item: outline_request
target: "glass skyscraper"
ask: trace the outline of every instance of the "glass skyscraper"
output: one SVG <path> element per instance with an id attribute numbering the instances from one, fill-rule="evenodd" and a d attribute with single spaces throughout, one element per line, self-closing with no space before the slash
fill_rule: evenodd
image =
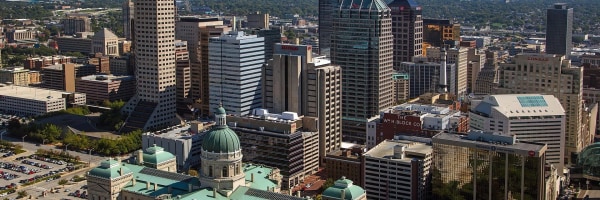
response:
<path id="1" fill-rule="evenodd" d="M 332 63 L 341 66 L 342 70 L 342 111 L 344 127 L 344 140 L 353 141 L 360 143 L 365 141 L 366 122 L 371 118 L 379 115 L 379 111 L 393 105 L 392 90 L 392 70 L 393 37 L 391 29 L 391 11 L 383 0 L 365 0 L 361 1 L 343 0 L 337 7 L 333 20 L 333 31 L 331 35 L 331 50 L 330 54 Z"/>
<path id="2" fill-rule="evenodd" d="M 432 183 L 433 199 L 488 199 L 492 200 L 511 199 L 543 199 L 545 192 L 544 174 L 546 145 L 537 143 L 518 142 L 515 136 L 498 135 L 487 132 L 473 131 L 467 136 L 445 133 L 440 133 L 432 138 L 434 158 L 432 169 Z"/>
<path id="3" fill-rule="evenodd" d="M 557 54 L 569 56 L 572 49 L 572 35 L 573 13 L 573 8 L 569 8 L 565 3 L 557 3 L 552 7 L 547 10 L 546 40 L 546 53 L 551 54 Z"/>

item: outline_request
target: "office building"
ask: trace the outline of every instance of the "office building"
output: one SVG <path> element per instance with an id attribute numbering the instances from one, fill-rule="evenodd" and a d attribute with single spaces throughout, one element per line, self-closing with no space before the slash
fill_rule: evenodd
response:
<path id="1" fill-rule="evenodd" d="M 386 199 L 414 199 L 423 200 L 430 199 L 431 190 L 430 173 L 430 167 L 432 163 L 433 157 L 432 147 L 424 143 L 401 140 L 385 140 L 364 154 L 364 159 L 365 175 L 364 184 L 368 194 L 369 199 L 383 200 Z"/>
<path id="2" fill-rule="evenodd" d="M 446 49 L 434 47 L 427 47 L 427 61 L 432 62 L 439 63 L 443 60 L 442 55 L 446 54 L 445 58 L 447 64 L 455 64 L 456 69 L 453 73 L 455 79 L 451 82 L 448 83 L 455 86 L 452 88 L 448 88 L 448 92 L 449 92 L 455 95 L 459 98 L 463 98 L 467 95 L 468 79 L 468 48 L 448 48 Z M 415 62 L 418 60 L 415 58 Z M 450 81 L 450 79 L 447 80 Z"/>
<path id="3" fill-rule="evenodd" d="M 253 35 L 247 35 L 243 32 L 237 32 L 233 31 L 220 37 L 209 38 L 209 74 L 210 96 L 209 100 L 211 108 L 215 108 L 222 104 L 232 110 L 228 113 L 241 116 L 250 114 L 253 109 L 262 107 L 261 69 L 264 62 L 264 38 Z"/>
<path id="4" fill-rule="evenodd" d="M 265 42 L 265 61 L 267 61 L 273 58 L 274 51 L 276 42 L 277 43 L 281 43 L 281 39 L 282 35 L 281 29 L 277 28 L 272 28 L 268 29 L 264 29 L 256 30 L 255 33 L 259 37 L 263 37 Z"/>
<path id="5" fill-rule="evenodd" d="M 193 108 L 197 110 L 197 116 L 208 116 L 212 113 L 209 108 L 209 70 L 208 66 L 209 62 L 208 50 L 209 40 L 212 37 L 219 37 L 231 30 L 231 27 L 224 25 L 222 20 L 214 18 L 180 17 L 179 21 L 176 22 L 176 39 L 187 41 L 189 54 L 190 54 L 190 65 L 191 81 L 192 79 L 189 97 L 192 101 Z"/>
<path id="6" fill-rule="evenodd" d="M 355 185 L 353 181 L 343 176 L 340 179 L 336 180 L 332 186 L 324 190 L 321 196 L 323 200 L 336 200 L 340 199 L 359 200 L 367 200 L 367 195 L 365 190 L 359 186 Z"/>
<path id="7" fill-rule="evenodd" d="M 94 35 L 91 39 L 92 43 L 92 47 L 91 52 L 93 54 L 97 53 L 101 53 L 102 55 L 111 56 L 118 56 L 120 55 L 119 50 L 119 38 L 112 32 L 108 29 L 107 28 L 103 28 L 103 29 L 95 33 Z"/>
<path id="8" fill-rule="evenodd" d="M 146 149 L 155 145 L 161 147 L 166 151 L 174 155 L 177 159 L 176 166 L 177 164 L 177 170 L 181 172 L 186 172 L 190 169 L 194 169 L 193 166 L 200 166 L 200 156 L 202 148 L 202 142 L 206 133 L 215 122 L 192 121 L 186 124 L 167 128 L 159 131 L 149 132 L 142 134 L 142 149 Z"/>
<path id="9" fill-rule="evenodd" d="M 336 12 L 336 8 L 339 8 L 339 4 L 340 0 L 319 0 L 318 3 L 319 16 L 318 17 L 319 21 L 318 22 L 318 38 L 319 42 L 318 46 L 318 55 L 329 55 L 330 50 L 331 46 L 331 36 L 333 32 L 333 19 Z"/>
<path id="10" fill-rule="evenodd" d="M 75 70 L 76 66 L 72 63 L 67 63 L 63 64 L 60 64 L 43 67 L 41 71 L 42 87 L 50 89 L 67 91 L 68 92 L 75 92 L 75 82 L 76 74 Z"/>
<path id="11" fill-rule="evenodd" d="M 55 112 L 63 110 L 74 105 L 85 105 L 86 101 L 86 95 L 81 93 L 77 93 L 64 91 L 30 87 L 12 85 L 10 86 L 6 86 L 0 87 L 0 106 L 1 104 L 0 111 L 3 113 L 13 113 L 16 115 L 29 116 L 33 117 L 43 115 L 51 112 Z"/>
<path id="12" fill-rule="evenodd" d="M 331 35 L 331 49 L 330 55 L 332 64 L 342 67 L 342 95 L 343 137 L 345 141 L 352 141 L 364 144 L 366 124 L 370 119 L 378 115 L 379 111 L 393 105 L 393 86 L 391 77 L 393 72 L 393 43 L 391 11 L 383 0 L 370 0 L 359 5 L 350 0 L 342 0 L 337 6 L 333 20 L 333 31 Z M 372 43 L 366 41 L 378 41 L 378 43 Z"/>
<path id="13" fill-rule="evenodd" d="M 251 29 L 269 29 L 269 14 L 262 14 L 259 12 L 255 12 L 257 13 L 252 13 L 247 15 L 246 17 L 247 19 L 246 28 Z"/>
<path id="14" fill-rule="evenodd" d="M 423 50 L 422 44 L 423 40 L 423 23 L 421 7 L 413 0 L 394 0 L 388 3 L 388 7 L 391 9 L 392 19 L 392 32 L 394 36 L 394 52 L 393 56 L 394 62 L 393 68 L 397 70 L 402 62 L 412 62 L 413 57 L 421 55 Z"/>
<path id="15" fill-rule="evenodd" d="M 262 164 L 280 169 L 283 176 L 283 181 L 282 188 L 289 189 L 301 183 L 304 178 L 317 172 L 319 165 L 319 137 L 317 119 L 313 117 L 303 116 L 299 116 L 293 112 L 284 112 L 280 114 L 270 114 L 267 110 L 261 109 L 255 109 L 251 115 L 241 116 L 236 116 L 232 115 L 226 116 L 231 128 L 240 138 L 244 161 Z"/>
<path id="16" fill-rule="evenodd" d="M 441 69 L 443 64 L 438 62 L 403 62 L 400 69 L 401 72 L 408 74 L 409 78 L 409 93 L 408 98 L 415 98 L 426 93 L 434 93 L 439 91 L 440 87 L 440 83 L 442 74 Z M 455 95 L 457 95 L 452 91 L 456 91 L 456 64 L 447 64 L 446 69 L 447 91 Z"/>
<path id="17" fill-rule="evenodd" d="M 110 57 L 109 60 L 109 66 L 110 70 L 109 70 L 111 74 L 119 76 L 126 75 L 133 75 L 133 67 L 129 64 L 131 63 L 130 58 L 132 58 L 128 55 L 123 55 L 125 56 L 114 57 Z"/>
<path id="18" fill-rule="evenodd" d="M 105 100 L 112 101 L 121 100 L 126 101 L 130 99 L 135 93 L 135 81 L 134 77 L 130 76 L 99 75 L 92 75 L 79 78 L 75 81 L 75 91 L 81 93 L 85 93 L 87 98 L 87 104 L 101 105 Z"/>
<path id="19" fill-rule="evenodd" d="M 86 16 L 69 16 L 66 18 L 61 20 L 61 23 L 63 27 L 63 31 L 65 35 L 73 35 L 79 32 L 90 32 L 92 31 L 91 24 L 91 19 Z"/>
<path id="20" fill-rule="evenodd" d="M 123 113 L 129 116 L 120 131 L 125 132 L 129 132 L 136 129 L 147 130 L 164 128 L 180 122 L 176 117 L 176 106 L 175 102 L 176 86 L 175 34 L 174 33 L 175 21 L 173 1 L 165 0 L 140 0 L 135 2 L 136 13 L 135 18 L 136 25 L 135 38 L 135 57 L 137 88 L 137 92 L 123 108 Z"/>
<path id="21" fill-rule="evenodd" d="M 359 186 L 364 186 L 361 181 L 364 180 L 364 168 L 362 160 L 362 155 L 366 150 L 365 146 L 351 143 L 342 142 L 340 149 L 328 153 L 324 159 L 326 164 L 325 167 L 325 173 L 327 176 L 327 178 L 332 178 L 344 176 L 349 179 L 354 180 L 361 180 L 354 183 Z"/>
<path id="22" fill-rule="evenodd" d="M 19 29 L 21 30 L 11 29 L 13 30 L 8 30 L 4 33 L 6 38 L 6 41 L 9 43 L 15 43 L 19 41 L 31 41 L 35 42 L 36 37 L 38 32 L 31 30 Z"/>
<path id="23" fill-rule="evenodd" d="M 485 58 L 486 60 L 484 66 L 479 73 L 475 81 L 475 85 L 473 89 L 473 93 L 480 94 L 493 94 L 498 86 L 498 83 L 500 75 L 499 70 L 499 66 L 497 62 L 498 52 L 486 51 L 485 54 Z"/>
<path id="24" fill-rule="evenodd" d="M 399 135 L 408 136 L 415 136 L 419 137 L 430 138 L 443 131 L 450 131 L 454 133 L 465 133 L 468 129 L 469 119 L 466 114 L 454 109 L 449 106 L 421 104 L 417 103 L 406 103 L 388 109 L 381 112 L 380 118 L 369 123 L 367 129 L 367 147 L 371 148 L 385 140 L 392 139 Z"/>
<path id="25" fill-rule="evenodd" d="M 339 66 L 331 65 L 330 61 L 323 58 L 312 58 L 312 46 L 302 45 L 298 45 L 276 44 L 274 57 L 263 67 L 263 107 L 276 113 L 288 111 L 292 112 L 296 112 L 302 115 L 314 117 L 318 117 L 320 141 L 319 154 L 322 160 L 326 154 L 334 150 L 339 149 L 342 138 L 341 115 L 341 84 L 342 73 Z"/>
<path id="26" fill-rule="evenodd" d="M 13 67 L 11 68 L 0 68 L 0 83 L 9 83 L 13 85 L 24 86 L 28 86 L 30 83 L 30 70 L 26 69 L 22 67 Z"/>
<path id="27" fill-rule="evenodd" d="M 460 135 L 448 133 L 440 133 L 432 138 L 433 148 L 432 179 L 433 195 L 432 199 L 447 198 L 472 199 L 544 199 L 545 191 L 545 154 L 548 147 L 544 144 L 517 141 L 516 136 L 500 135 L 488 132 L 472 131 L 467 135 Z"/>
<path id="28" fill-rule="evenodd" d="M 409 91 L 410 79 L 408 74 L 406 73 L 394 73 L 392 76 L 393 84 L 394 104 L 405 101 L 409 99 Z"/>
<path id="29" fill-rule="evenodd" d="M 534 94 L 538 93 L 550 95 L 554 95 L 560 102 L 566 113 L 566 145 L 565 164 L 569 164 L 573 160 L 575 160 L 576 154 L 593 141 L 593 134 L 589 133 L 589 128 L 582 121 L 582 116 L 585 111 L 582 102 L 583 76 L 583 68 L 571 66 L 570 61 L 563 56 L 550 54 L 520 54 L 515 57 L 511 63 L 505 63 L 501 64 L 498 89 L 496 91 L 497 94 Z"/>
<path id="30" fill-rule="evenodd" d="M 58 46 L 58 50 L 65 53 L 70 52 L 79 52 L 85 55 L 87 55 L 91 53 L 92 47 L 92 39 L 85 37 L 81 37 L 75 36 L 77 37 L 69 36 L 64 36 L 60 37 L 56 37 L 55 39 Z"/>
<path id="31" fill-rule="evenodd" d="M 551 95 L 527 94 L 509 94 L 507 95 L 493 95 L 487 96 L 480 102 L 473 102 L 469 113 L 470 121 L 470 130 L 480 130 L 486 132 L 500 132 L 507 135 L 515 135 L 517 139 L 521 141 L 541 143 L 547 145 L 546 158 L 547 162 L 553 164 L 562 172 L 565 152 L 565 111 L 562 107 L 558 99 Z"/>
<path id="32" fill-rule="evenodd" d="M 123 33 L 126 40 L 133 40 L 133 32 L 134 26 L 133 28 L 134 23 L 133 21 L 135 17 L 134 6 L 135 6 L 133 0 L 125 0 L 123 4 L 122 5 L 122 13 L 123 29 Z"/>
<path id="33" fill-rule="evenodd" d="M 96 73 L 107 74 L 111 74 L 110 67 L 111 69 L 110 62 L 110 58 L 109 56 L 105 56 L 101 53 L 96 53 L 91 55 L 89 56 L 91 57 L 87 58 L 87 65 L 92 65 L 95 67 L 95 71 Z"/>
<path id="34" fill-rule="evenodd" d="M 460 24 L 452 22 L 451 20 L 443 19 L 423 19 L 423 41 L 424 55 L 428 55 L 427 54 L 426 48 L 431 47 L 443 47 L 447 41 L 453 41 L 455 42 L 460 41 Z"/>
<path id="35" fill-rule="evenodd" d="M 479 54 L 475 48 L 468 48 L 468 52 L 467 59 L 468 62 L 467 67 L 467 93 L 473 93 L 474 89 L 476 86 L 476 81 L 481 70 L 484 67 L 485 63 L 485 55 L 483 54 Z"/>
<path id="36" fill-rule="evenodd" d="M 181 115 L 190 113 L 192 102 L 189 96 L 190 91 L 191 87 L 191 73 L 189 55 L 187 43 L 186 41 L 176 40 L 175 43 L 176 67 L 176 96 L 177 112 Z"/>
<path id="37" fill-rule="evenodd" d="M 546 54 L 553 54 L 566 55 L 567 59 L 570 55 L 572 50 L 573 12 L 573 8 L 569 8 L 566 3 L 555 3 L 552 8 L 547 9 L 546 32 Z"/>

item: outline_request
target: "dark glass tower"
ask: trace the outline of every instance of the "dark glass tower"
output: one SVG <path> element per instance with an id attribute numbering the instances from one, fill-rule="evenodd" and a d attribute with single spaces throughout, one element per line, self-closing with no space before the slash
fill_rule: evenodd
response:
<path id="1" fill-rule="evenodd" d="M 566 3 L 556 3 L 552 8 L 547 9 L 546 43 L 546 54 L 557 54 L 569 56 L 572 49 L 572 35 L 573 13 L 573 9 L 568 7 Z"/>
<path id="2" fill-rule="evenodd" d="M 413 0 L 394 0 L 387 5 L 391 9 L 392 19 L 392 32 L 394 36 L 394 69 L 399 69 L 401 62 L 412 62 L 412 58 L 415 56 L 422 55 L 423 27 L 423 22 L 421 12 L 421 7 Z"/>
<path id="3" fill-rule="evenodd" d="M 391 11 L 383 0 L 342 0 L 339 5 L 333 18 L 333 31 L 331 35 L 331 50 L 330 54 L 332 63 L 342 67 L 342 96 L 343 136 L 345 141 L 365 142 L 366 123 L 375 116 L 379 116 L 379 111 L 393 105 L 392 94 L 392 67 L 393 39 L 391 21 Z"/>
<path id="4" fill-rule="evenodd" d="M 319 0 L 319 54 L 323 55 L 328 54 L 331 46 L 331 36 L 333 29 L 332 24 L 333 26 L 333 18 L 335 11 L 336 6 L 339 6 L 339 0 Z"/>

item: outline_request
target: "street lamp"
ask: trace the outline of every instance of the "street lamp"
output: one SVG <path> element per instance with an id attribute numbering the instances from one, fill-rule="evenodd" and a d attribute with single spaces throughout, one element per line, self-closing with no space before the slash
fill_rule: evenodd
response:
<path id="1" fill-rule="evenodd" d="M 26 135 L 22 137 L 22 146 L 24 149 L 24 139 L 28 136 Z"/>

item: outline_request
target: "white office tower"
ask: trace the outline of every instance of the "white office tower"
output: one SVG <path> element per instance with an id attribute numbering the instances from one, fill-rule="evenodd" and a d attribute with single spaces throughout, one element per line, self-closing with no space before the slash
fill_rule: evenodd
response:
<path id="1" fill-rule="evenodd" d="M 127 132 L 138 129 L 147 130 L 154 130 L 168 127 L 177 123 L 176 110 L 176 85 L 175 38 L 175 10 L 174 1 L 170 0 L 135 0 L 135 13 L 135 56 L 137 88 L 137 93 L 127 104 L 122 111 L 129 115 L 124 125 L 121 129 L 121 132 Z"/>
<path id="2" fill-rule="evenodd" d="M 243 116 L 250 114 L 253 109 L 262 107 L 262 88 L 261 84 L 262 72 L 262 67 L 264 63 L 264 38 L 253 35 L 247 35 L 243 32 L 233 31 L 220 37 L 214 37 L 209 40 L 209 94 L 210 111 L 218 108 L 220 103 L 227 108 L 228 114 Z"/>
<path id="3" fill-rule="evenodd" d="M 493 95 L 487 96 L 481 101 L 474 101 L 469 114 L 471 130 L 480 130 L 486 132 L 501 132 L 506 134 L 515 135 L 519 141 L 540 143 L 547 144 L 548 148 L 546 155 L 546 161 L 556 166 L 561 172 L 563 167 L 565 146 L 565 111 L 561 105 L 559 100 L 552 95 L 526 94 L 508 94 L 506 95 Z"/>

